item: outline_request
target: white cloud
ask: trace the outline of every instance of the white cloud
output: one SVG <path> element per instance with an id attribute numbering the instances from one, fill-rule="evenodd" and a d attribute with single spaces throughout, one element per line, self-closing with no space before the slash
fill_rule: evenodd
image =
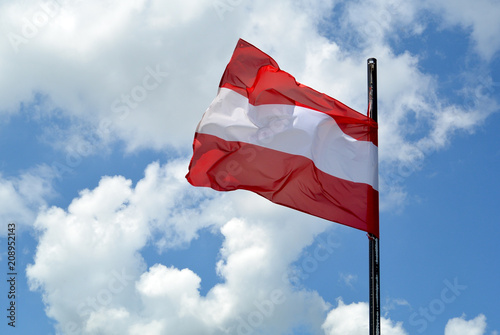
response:
<path id="1" fill-rule="evenodd" d="M 470 321 L 465 320 L 465 316 L 454 318 L 449 320 L 446 325 L 444 333 L 446 335 L 481 335 L 485 334 L 486 326 L 486 318 L 483 314 L 479 314 L 476 318 L 469 320 Z"/>
<path id="2" fill-rule="evenodd" d="M 332 225 L 325 222 L 271 203 L 248 192 L 238 192 L 222 195 L 192 187 L 184 179 L 186 161 L 172 161 L 164 167 L 154 163 L 146 168 L 145 175 L 135 186 L 122 176 L 103 177 L 96 189 L 83 191 L 71 203 L 67 210 L 54 207 L 39 212 L 35 225 L 40 234 L 39 243 L 33 263 L 26 268 L 31 290 L 38 290 L 43 294 L 47 315 L 57 321 L 59 332 L 81 334 L 126 332 L 134 333 L 143 328 L 150 329 L 151 333 L 202 334 L 247 334 L 251 331 L 265 330 L 274 333 L 284 333 L 298 326 L 307 327 L 313 333 L 319 333 L 328 307 L 318 293 L 300 288 L 289 270 L 292 263 L 299 259 L 305 247 L 315 242 L 314 237 Z M 198 230 L 204 227 L 220 230 L 224 238 L 216 270 L 222 280 L 202 296 L 199 291 L 202 278 L 190 269 L 179 269 L 161 264 L 146 267 L 141 251 L 149 241 L 157 241 L 159 235 L 163 243 L 160 249 L 182 245 L 197 237 Z M 316 247 L 321 258 L 330 257 L 334 251 L 331 238 Z M 316 270 L 321 259 L 314 259 L 318 264 L 307 269 L 309 275 Z M 222 205 L 232 207 L 231 212 L 221 212 Z"/>
<path id="3" fill-rule="evenodd" d="M 425 6 L 441 14 L 444 19 L 442 26 L 459 26 L 465 30 L 472 30 L 470 37 L 478 54 L 487 60 L 491 60 L 500 49 L 500 38 L 497 33 L 500 29 L 500 23 L 497 18 L 500 13 L 500 5 L 497 1 L 487 0 L 481 0 L 473 2 L 464 0 L 451 2 L 443 0 L 437 1 L 426 1 Z"/>
<path id="4" fill-rule="evenodd" d="M 191 26 L 197 26 L 199 30 L 217 37 L 225 29 L 212 7 L 210 1 L 201 1 L 197 3 L 171 2 L 167 5 L 156 2 L 131 1 L 119 2 L 110 0 L 98 2 L 76 2 L 62 1 L 52 9 L 53 17 L 40 7 L 39 1 L 26 1 L 23 6 L 4 3 L 1 11 L 4 32 L 15 34 L 23 38 L 23 42 L 14 46 L 7 39 L 3 39 L 0 49 L 10 67 L 0 67 L 2 78 L 9 77 L 9 81 L 3 80 L 0 84 L 7 97 L 0 107 L 3 112 L 15 110 L 20 102 L 31 100 L 34 93 L 38 92 L 47 96 L 63 113 L 70 121 L 93 128 L 95 132 L 109 129 L 132 148 L 143 146 L 162 148 L 169 144 L 186 144 L 198 120 L 216 89 L 218 79 L 213 77 L 213 85 L 192 85 L 201 78 L 207 82 L 206 72 L 213 70 L 205 64 L 219 64 L 219 73 L 223 68 L 224 59 L 219 59 L 217 50 L 223 40 L 234 44 L 238 35 L 237 31 L 232 31 L 233 38 L 205 40 L 200 37 L 199 42 L 185 45 L 185 41 L 193 41 Z M 37 25 L 36 13 L 47 16 L 47 23 Z M 36 31 L 27 38 L 21 36 L 32 25 Z M 162 21 L 173 19 L 175 24 L 164 26 Z M 17 82 L 15 78 L 22 78 L 22 84 Z M 200 18 L 201 13 L 207 14 Z"/>
<path id="5" fill-rule="evenodd" d="M 6 227 L 8 223 L 13 222 L 19 225 L 16 228 L 23 229 L 32 225 L 40 208 L 46 205 L 46 201 L 55 195 L 52 186 L 52 179 L 55 177 L 50 169 L 46 166 L 39 166 L 39 167 L 23 173 L 17 177 L 3 178 L 0 173 L 0 202 L 2 205 L 0 208 L 0 219 L 2 227 Z M 0 234 L 4 235 L 8 229 L 4 228 Z"/>
<path id="6" fill-rule="evenodd" d="M 347 3 L 345 17 L 342 22 L 346 29 L 350 28 L 355 30 L 358 35 L 357 42 L 363 45 L 380 45 L 385 43 L 388 39 L 397 38 L 403 32 L 407 34 L 420 34 L 422 31 L 421 23 L 414 19 L 418 13 L 418 8 L 415 3 L 407 1 L 393 0 L 382 0 L 374 2 L 364 0 L 360 1 L 352 2 Z"/>
<path id="7" fill-rule="evenodd" d="M 148 23 L 155 28 L 160 28 L 164 27 L 173 28 L 196 20 L 206 11 L 213 9 L 210 4 L 203 0 L 190 1 L 189 3 L 172 1 L 170 2 L 166 2 L 158 0 L 153 0 L 147 5 L 151 14 L 148 19 Z"/>
<path id="8" fill-rule="evenodd" d="M 338 306 L 330 311 L 322 327 L 324 330 L 326 335 L 342 335 L 346 334 L 355 335 L 363 335 L 369 333 L 369 309 L 368 304 L 364 302 L 354 303 L 347 305 L 340 299 L 338 301 Z M 381 333 L 385 335 L 406 335 L 407 333 L 402 327 L 402 323 L 396 323 L 383 317 L 381 319 Z"/>

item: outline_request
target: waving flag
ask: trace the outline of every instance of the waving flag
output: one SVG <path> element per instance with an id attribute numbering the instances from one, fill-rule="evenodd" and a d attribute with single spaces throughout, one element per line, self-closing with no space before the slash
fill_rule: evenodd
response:
<path id="1" fill-rule="evenodd" d="M 334 99 L 296 82 L 291 75 L 281 70 L 272 58 L 244 40 L 240 39 L 220 82 L 218 94 L 203 116 L 196 130 L 193 146 L 193 155 L 186 178 L 194 186 L 210 187 L 219 191 L 242 189 L 252 191 L 276 203 L 371 233 L 378 237 L 378 164 L 377 123 Z"/>

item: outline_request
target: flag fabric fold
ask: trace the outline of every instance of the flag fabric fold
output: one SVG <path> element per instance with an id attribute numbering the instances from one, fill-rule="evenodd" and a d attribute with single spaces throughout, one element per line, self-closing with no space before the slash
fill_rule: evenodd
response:
<path id="1" fill-rule="evenodd" d="M 379 237 L 378 208 L 378 156 L 377 123 L 334 99 L 299 83 L 289 74 L 281 70 L 275 60 L 249 43 L 240 39 L 221 79 L 218 94 L 203 116 L 196 130 L 193 146 L 193 155 L 186 178 L 194 186 L 210 187 L 219 191 L 243 189 L 257 193 L 275 203 L 365 231 Z"/>

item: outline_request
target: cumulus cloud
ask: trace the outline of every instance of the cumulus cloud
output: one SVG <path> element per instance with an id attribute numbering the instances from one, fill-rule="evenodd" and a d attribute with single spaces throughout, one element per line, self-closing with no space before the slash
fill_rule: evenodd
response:
<path id="1" fill-rule="evenodd" d="M 342 335 L 347 334 L 358 335 L 362 335 L 369 332 L 369 309 L 368 304 L 364 302 L 354 303 L 347 305 L 339 298 L 337 307 L 331 310 L 322 326 L 326 335 Z M 396 323 L 383 317 L 381 319 L 381 332 L 385 335 L 406 335 L 407 333 L 402 327 L 402 323 Z"/>
<path id="2" fill-rule="evenodd" d="M 481 335 L 485 334 L 486 326 L 486 318 L 482 313 L 475 318 L 467 321 L 464 316 L 451 319 L 447 322 L 444 333 L 446 335 Z"/>
<path id="3" fill-rule="evenodd" d="M 2 205 L 0 208 L 0 219 L 4 228 L 9 222 L 17 223 L 19 228 L 23 227 L 22 229 L 32 226 L 39 209 L 47 204 L 47 200 L 54 196 L 55 193 L 52 187 L 52 179 L 55 177 L 49 167 L 45 166 L 38 166 L 40 167 L 22 173 L 16 177 L 10 177 L 4 178 L 0 173 L 0 201 Z M 7 230 L 6 227 L 0 234 L 5 234 Z"/>
<path id="4" fill-rule="evenodd" d="M 47 315 L 57 321 L 59 332 L 64 334 L 135 333 L 142 329 L 149 329 L 151 334 L 175 333 L 180 334 L 250 334 L 264 329 L 273 333 L 285 333 L 296 327 L 305 327 L 318 334 L 329 306 L 317 293 L 298 286 L 290 271 L 291 264 L 297 260 L 306 246 L 316 243 L 315 237 L 331 226 L 327 222 L 296 213 L 286 208 L 274 206 L 269 202 L 248 192 L 211 196 L 202 190 L 191 187 L 184 179 L 186 160 L 171 162 L 164 166 L 154 163 L 146 168 L 145 175 L 135 186 L 122 176 L 103 177 L 96 188 L 82 191 L 65 210 L 54 206 L 39 212 L 35 225 L 40 235 L 34 263 L 28 266 L 27 273 L 31 290 L 38 290 L 43 294 Z M 147 266 L 140 251 L 150 243 L 160 243 L 159 250 L 189 243 L 204 226 L 220 231 L 224 238 L 216 271 L 223 281 L 211 288 L 205 296 L 200 295 L 201 277 L 190 269 L 179 269 L 161 264 Z M 328 238 L 316 253 L 323 258 L 332 255 L 335 245 Z M 231 207 L 232 211 L 220 211 L 225 206 Z"/>

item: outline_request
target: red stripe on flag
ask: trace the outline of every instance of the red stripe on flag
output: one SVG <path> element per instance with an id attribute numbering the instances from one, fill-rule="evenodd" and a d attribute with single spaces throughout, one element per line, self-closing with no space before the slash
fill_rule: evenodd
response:
<path id="1" fill-rule="evenodd" d="M 229 191 L 239 189 L 245 189 L 256 193 L 276 203 L 371 233 L 378 237 L 378 192 L 369 185 L 362 183 L 357 183 L 334 177 L 318 169 L 310 159 L 301 156 L 293 155 L 247 143 L 234 141 L 226 141 L 212 135 L 197 133 L 193 145 L 194 152 L 186 178 L 192 185 L 209 187 L 221 191 Z"/>
<path id="2" fill-rule="evenodd" d="M 378 146 L 377 123 L 368 117 L 354 110 L 335 99 L 297 82 L 293 76 L 281 70 L 276 62 L 269 56 L 246 41 L 240 39 L 228 64 L 223 75 L 219 86 L 231 89 L 248 98 L 250 103 L 256 106 L 266 104 L 285 104 L 301 106 L 316 110 L 329 115 L 335 120 L 344 133 L 357 140 L 371 141 Z"/>

